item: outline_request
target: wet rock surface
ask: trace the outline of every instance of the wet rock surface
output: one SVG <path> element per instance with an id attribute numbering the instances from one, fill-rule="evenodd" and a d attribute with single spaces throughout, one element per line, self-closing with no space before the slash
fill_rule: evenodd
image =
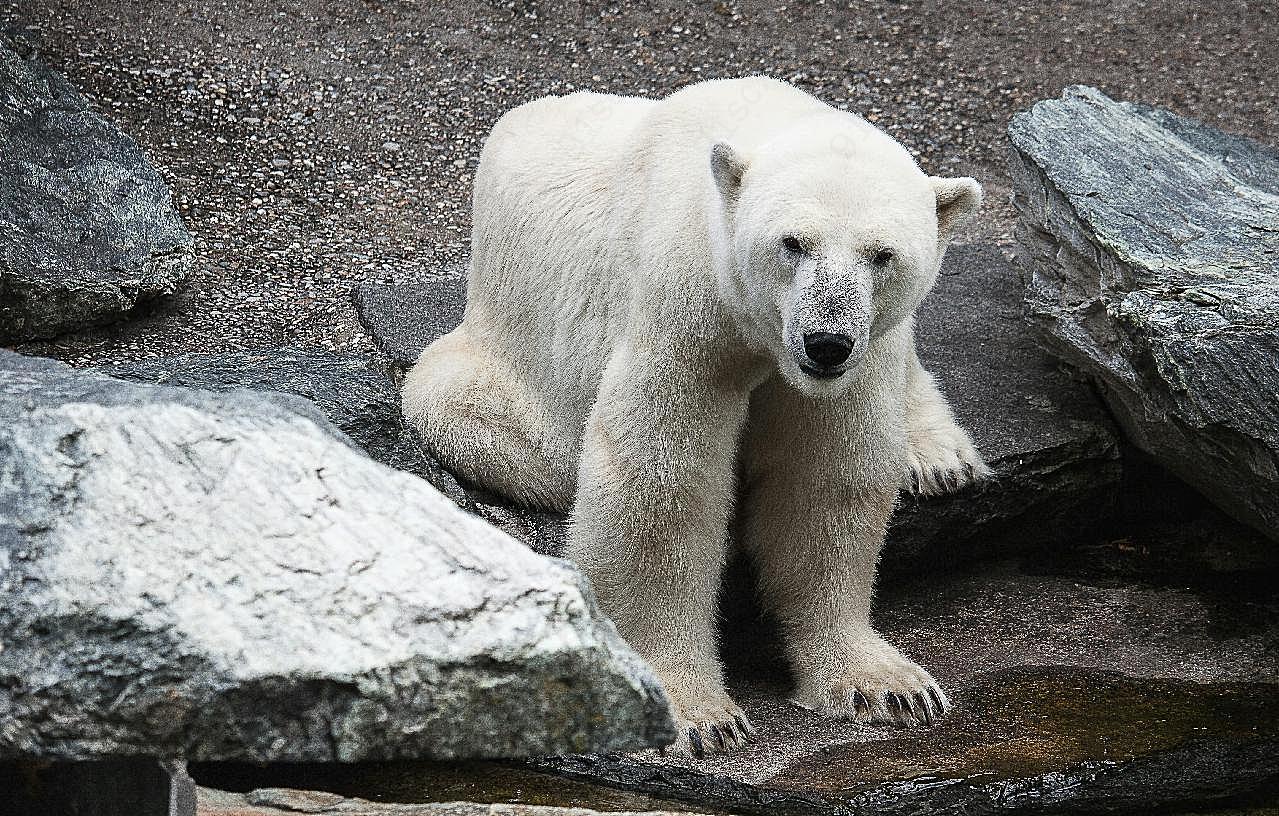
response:
<path id="1" fill-rule="evenodd" d="M 66 79 L 37 62 L 22 58 L 0 40 L 0 339 L 43 338 L 119 319 L 141 304 L 176 292 L 187 282 L 193 243 L 173 205 L 168 187 L 136 143 L 111 122 L 91 110 Z"/>
<path id="2" fill-rule="evenodd" d="M 998 476 L 989 483 L 955 496 L 917 500 L 907 497 L 897 513 L 884 563 L 886 571 L 943 568 L 1004 550 L 1051 545 L 1088 535 L 1110 521 L 1120 472 L 1118 440 L 1104 409 L 1087 388 L 1063 373 L 1054 359 L 1040 350 L 1022 318 L 1021 287 L 1017 270 L 996 246 L 977 244 L 951 248 L 940 281 L 922 309 L 918 321 L 920 354 L 926 366 L 935 372 L 964 426 L 969 429 Z M 364 284 L 356 301 L 366 330 L 387 356 L 391 370 L 401 373 L 414 363 L 424 346 L 460 323 L 464 305 L 464 266 L 457 266 L 446 277 L 403 285 Z M 562 543 L 563 519 L 555 514 L 532 514 L 494 497 L 479 495 L 473 509 L 542 552 L 554 552 Z"/>
<path id="3" fill-rule="evenodd" d="M 1022 218 L 1017 234 L 1028 276 L 1026 296 L 1031 318 L 1053 351 L 1094 378 L 1129 439 L 1238 518 L 1279 542 L 1279 181 L 1279 151 L 1146 106 L 1115 102 L 1093 88 L 1075 87 L 1015 118 L 1010 127 L 1017 206 Z"/>
<path id="4" fill-rule="evenodd" d="M 518 756 L 663 744 L 671 736 L 668 706 L 652 675 L 598 611 L 580 574 L 566 562 L 543 558 L 459 510 L 424 481 L 367 460 L 308 402 L 292 396 L 236 391 L 223 393 L 133 384 L 0 350 L 0 671 L 0 758 L 90 759 L 106 755 L 164 755 L 203 759 L 346 762 L 364 759 Z"/>
<path id="5" fill-rule="evenodd" d="M 697 761 L 652 755 L 572 757 L 538 761 L 539 767 L 737 812 L 920 814 L 924 813 L 1141 813 L 1250 803 L 1279 807 L 1279 608 L 1268 589 L 1250 598 L 1237 591 L 1133 582 L 1133 574 L 1041 573 L 1009 565 L 983 573 L 899 586 L 882 599 L 875 618 L 889 637 L 936 676 L 957 706 L 950 716 L 928 729 L 900 730 L 831 723 L 785 702 L 786 679 L 740 654 L 730 674 L 739 701 L 761 730 L 762 742 L 742 752 Z"/>
<path id="6" fill-rule="evenodd" d="M 482 761 L 446 763 L 436 762 L 393 762 L 340 764 L 247 765 L 240 763 L 215 763 L 194 765 L 192 770 L 211 803 L 217 791 L 241 797 L 240 801 L 281 801 L 280 788 L 289 799 L 298 791 L 339 804 L 357 800 L 376 813 L 378 807 L 417 806 L 440 807 L 458 803 L 467 807 L 502 805 L 540 809 L 549 808 L 617 812 L 689 811 L 688 803 L 604 785 L 588 780 L 576 780 L 534 769 L 521 763 Z M 720 812 L 706 808 L 695 808 L 700 812 Z"/>

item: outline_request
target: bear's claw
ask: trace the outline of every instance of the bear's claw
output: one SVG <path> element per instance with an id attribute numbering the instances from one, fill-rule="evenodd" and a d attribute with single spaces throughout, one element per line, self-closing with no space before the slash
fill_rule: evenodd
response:
<path id="1" fill-rule="evenodd" d="M 950 709 L 950 702 L 930 675 L 877 635 L 850 646 L 842 665 L 832 664 L 829 670 L 802 683 L 793 700 L 796 704 L 831 718 L 870 724 L 881 724 L 908 727 L 916 725 L 931 726 Z"/>
<path id="2" fill-rule="evenodd" d="M 904 488 L 913 495 L 932 496 L 955 492 L 990 476 L 993 472 L 985 463 L 966 432 L 957 426 L 913 432 L 910 438 L 910 445 L 907 455 L 907 470 L 904 480 Z"/>
<path id="3" fill-rule="evenodd" d="M 734 750 L 757 741 L 756 730 L 738 707 L 726 699 L 713 705 L 701 706 L 689 706 L 675 705 L 678 737 L 674 743 L 660 751 L 702 759 L 710 755 Z"/>

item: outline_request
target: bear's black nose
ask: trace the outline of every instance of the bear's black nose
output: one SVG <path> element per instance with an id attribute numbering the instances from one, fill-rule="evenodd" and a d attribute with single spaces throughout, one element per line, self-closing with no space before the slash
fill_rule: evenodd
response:
<path id="1" fill-rule="evenodd" d="M 832 368 L 841 364 L 847 360 L 851 353 L 853 346 L 851 339 L 845 335 L 825 332 L 806 333 L 803 337 L 806 355 L 817 365 L 824 368 Z"/>

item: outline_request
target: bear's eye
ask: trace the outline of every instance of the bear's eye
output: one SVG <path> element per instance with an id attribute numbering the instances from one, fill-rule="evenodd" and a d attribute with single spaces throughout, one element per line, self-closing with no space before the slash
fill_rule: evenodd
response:
<path id="1" fill-rule="evenodd" d="M 890 263 L 894 257 L 894 253 L 890 250 L 884 249 L 876 253 L 872 259 L 872 263 L 876 266 L 883 267 Z"/>
<path id="2" fill-rule="evenodd" d="M 804 245 L 796 236 L 790 235 L 785 235 L 782 240 L 783 247 L 788 251 L 794 253 L 801 253 L 805 251 Z"/>

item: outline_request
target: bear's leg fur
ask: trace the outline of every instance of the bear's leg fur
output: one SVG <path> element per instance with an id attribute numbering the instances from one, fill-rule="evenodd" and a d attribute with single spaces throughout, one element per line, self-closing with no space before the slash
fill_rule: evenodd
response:
<path id="1" fill-rule="evenodd" d="M 924 368 L 912 348 L 907 370 L 907 424 L 910 443 L 904 487 L 910 492 L 921 495 L 937 495 L 958 490 L 972 483 L 989 477 L 991 472 L 966 431 L 959 426 L 945 397 L 941 392 L 933 375 Z"/>
<path id="2" fill-rule="evenodd" d="M 653 666 L 673 703 L 680 737 L 671 750 L 696 756 L 733 747 L 753 738 L 754 729 L 724 689 L 715 619 L 722 572 L 726 560 L 727 530 L 735 493 L 734 454 L 747 409 L 748 386 L 707 376 L 694 361 L 639 359 L 624 346 L 617 351 L 605 371 L 597 399 L 586 423 L 577 495 L 567 554 L 589 576 L 600 603 L 629 644 Z"/>
<path id="3" fill-rule="evenodd" d="M 418 430 L 431 453 L 447 468 L 476 484 L 532 507 L 568 510 L 573 498 L 577 446 L 550 422 L 541 401 L 497 355 L 473 340 L 463 326 L 436 340 L 423 353 L 406 377 L 403 389 L 403 413 Z"/>
<path id="4" fill-rule="evenodd" d="M 777 614 L 797 681 L 792 701 L 833 718 L 872 722 L 930 722 L 950 705 L 933 678 L 871 628 L 870 613 L 879 553 L 899 489 L 902 435 L 891 428 L 901 420 L 876 414 L 892 405 L 880 399 L 827 401 L 807 399 L 774 377 L 753 394 L 743 449 L 742 543 L 757 565 L 763 602 Z"/>

